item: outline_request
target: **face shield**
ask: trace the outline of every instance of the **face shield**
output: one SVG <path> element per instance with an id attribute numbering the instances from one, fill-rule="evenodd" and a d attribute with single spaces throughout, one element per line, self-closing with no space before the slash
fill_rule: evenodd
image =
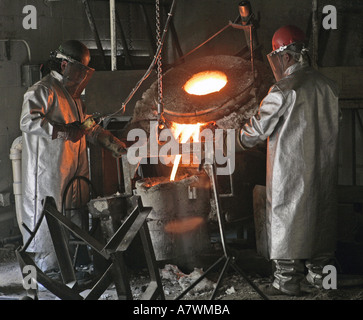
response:
<path id="1" fill-rule="evenodd" d="M 277 81 L 281 80 L 285 76 L 285 72 L 287 68 L 283 61 L 283 57 L 285 53 L 287 53 L 294 56 L 295 61 L 300 63 L 304 63 L 307 59 L 307 53 L 308 49 L 306 49 L 303 43 L 294 43 L 286 46 L 282 46 L 276 50 L 273 51 L 267 55 L 267 58 L 276 80 Z"/>
<path id="2" fill-rule="evenodd" d="M 273 51 L 267 55 L 267 58 L 274 75 L 275 78 L 277 82 L 279 81 L 283 78 L 285 69 L 282 57 L 283 53 L 280 52 L 282 51 L 276 52 L 277 51 Z"/>
<path id="3" fill-rule="evenodd" d="M 63 58 L 68 62 L 63 73 L 63 84 L 74 99 L 79 98 L 81 94 L 87 85 L 95 70 L 75 60 L 61 54 L 57 54 L 57 58 Z"/>
<path id="4" fill-rule="evenodd" d="M 73 98 L 79 98 L 81 94 L 87 85 L 95 70 L 84 65 L 76 61 L 72 62 L 68 62 L 63 74 L 63 83 L 67 90 Z"/>

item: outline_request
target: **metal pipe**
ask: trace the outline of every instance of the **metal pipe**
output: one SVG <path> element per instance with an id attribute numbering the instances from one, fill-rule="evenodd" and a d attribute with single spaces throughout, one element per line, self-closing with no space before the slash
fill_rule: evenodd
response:
<path id="1" fill-rule="evenodd" d="M 180 61 L 181 61 L 188 56 L 210 41 L 225 30 L 231 26 L 231 23 L 228 24 L 222 28 L 209 38 L 193 49 L 187 53 L 185 54 L 176 61 L 173 65 L 175 65 Z"/>
<path id="2" fill-rule="evenodd" d="M 28 61 L 29 63 L 31 60 L 31 52 L 29 44 L 24 40 L 22 39 L 0 39 L 0 42 L 9 42 L 7 41 L 14 42 L 22 42 L 25 46 L 27 51 Z"/>
<path id="3" fill-rule="evenodd" d="M 116 30 L 116 15 L 115 4 L 115 0 L 110 0 L 110 24 L 111 44 L 111 71 L 113 71 L 117 70 L 117 42 L 116 35 L 117 37 Z"/>
<path id="4" fill-rule="evenodd" d="M 237 29 L 249 30 L 250 28 L 250 26 L 249 25 L 245 26 L 237 24 L 236 23 L 240 18 L 240 16 L 238 16 L 234 21 L 234 22 L 229 21 L 229 23 L 223 27 L 209 38 L 187 53 L 182 56 L 175 62 L 170 66 L 174 66 L 176 65 L 185 58 L 197 50 L 210 41 L 223 32 L 230 27 Z"/>

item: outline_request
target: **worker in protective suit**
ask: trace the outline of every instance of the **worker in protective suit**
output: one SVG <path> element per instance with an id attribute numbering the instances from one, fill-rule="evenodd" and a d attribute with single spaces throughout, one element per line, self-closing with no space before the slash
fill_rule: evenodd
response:
<path id="1" fill-rule="evenodd" d="M 274 283 L 260 287 L 267 295 L 285 294 L 298 295 L 310 287 L 322 287 L 323 266 L 333 263 L 335 247 L 336 223 L 336 199 L 339 111 L 337 90 L 334 82 L 328 79 L 309 66 L 304 32 L 294 26 L 284 26 L 276 31 L 272 40 L 273 50 L 267 57 L 275 77 L 276 81 L 260 105 L 259 111 L 240 131 L 239 139 L 242 148 L 249 148 L 267 140 L 266 201 L 266 222 L 269 257 L 275 266 Z M 305 277 L 305 265 L 308 271 Z"/>
<path id="2" fill-rule="evenodd" d="M 88 162 L 86 146 L 86 140 L 92 143 L 97 143 L 110 150 L 115 157 L 120 157 L 125 151 L 125 144 L 116 138 L 108 131 L 96 124 L 90 116 L 86 114 L 85 107 L 80 97 L 95 69 L 87 67 L 91 57 L 88 48 L 80 42 L 75 40 L 71 40 L 63 43 L 56 51 L 51 53 L 51 72 L 25 92 L 20 121 L 23 147 L 22 152 L 22 221 L 29 229 L 33 230 L 43 210 L 42 201 L 48 196 L 54 198 L 58 210 L 62 211 L 62 197 L 65 189 L 70 180 L 76 176 L 88 177 Z M 44 218 L 39 229 L 28 248 L 28 252 L 35 252 L 35 262 L 41 270 L 46 271 L 59 268 L 58 266 L 48 228 Z M 29 239 L 29 235 L 24 234 L 24 243 Z"/>

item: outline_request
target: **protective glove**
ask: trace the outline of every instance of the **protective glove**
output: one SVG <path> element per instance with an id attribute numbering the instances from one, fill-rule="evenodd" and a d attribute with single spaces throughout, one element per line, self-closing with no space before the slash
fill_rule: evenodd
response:
<path id="1" fill-rule="evenodd" d="M 127 152 L 125 143 L 122 142 L 111 133 L 111 132 L 107 130 L 103 130 L 98 134 L 97 139 L 98 143 L 103 147 L 108 150 L 112 152 L 112 154 L 115 158 L 119 158 L 120 157 Z"/>
<path id="2" fill-rule="evenodd" d="M 74 143 L 78 141 L 82 138 L 85 133 L 85 130 L 81 127 L 81 123 L 78 121 L 77 121 L 67 124 L 58 124 L 60 123 L 53 124 L 53 126 L 52 139 L 56 139 L 58 138 L 71 141 Z"/>

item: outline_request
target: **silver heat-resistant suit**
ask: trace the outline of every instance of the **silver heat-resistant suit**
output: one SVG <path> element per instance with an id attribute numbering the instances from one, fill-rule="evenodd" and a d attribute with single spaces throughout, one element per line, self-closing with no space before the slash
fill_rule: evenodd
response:
<path id="1" fill-rule="evenodd" d="M 240 141 L 243 147 L 252 147 L 267 139 L 266 213 L 269 258 L 277 262 L 277 268 L 288 270 L 298 269 L 299 273 L 304 271 L 298 261 L 307 260 L 306 266 L 313 268 L 314 264 L 324 263 L 334 256 L 336 228 L 336 197 L 338 150 L 339 111 L 338 102 L 338 93 L 334 82 L 328 79 L 306 64 L 295 63 L 286 70 L 283 78 L 271 87 L 268 94 L 261 103 L 259 113 L 241 130 Z M 275 278 L 275 286 L 280 290 L 286 284 L 285 292 L 294 291 L 297 284 L 293 283 L 288 287 L 290 276 L 285 277 L 283 272 L 276 272 L 280 275 Z"/>
<path id="2" fill-rule="evenodd" d="M 52 139 L 53 126 L 50 122 L 62 123 L 83 122 L 86 118 L 85 109 L 80 98 L 73 98 L 62 83 L 63 76 L 55 71 L 51 71 L 51 73 L 35 84 L 25 93 L 20 122 L 20 127 L 22 131 L 23 146 L 22 155 L 22 200 L 22 220 L 30 230 L 33 230 L 43 209 L 42 201 L 48 196 L 53 197 L 60 212 L 62 205 L 62 196 L 68 182 L 75 176 L 81 176 L 88 177 L 88 163 L 86 145 L 86 138 L 93 142 L 101 127 L 96 125 L 84 136 L 78 142 L 62 139 Z M 53 247 L 48 228 L 45 219 L 27 251 L 39 253 L 38 266 L 43 270 L 57 268 Z M 30 237 L 25 232 L 24 241 Z"/>

